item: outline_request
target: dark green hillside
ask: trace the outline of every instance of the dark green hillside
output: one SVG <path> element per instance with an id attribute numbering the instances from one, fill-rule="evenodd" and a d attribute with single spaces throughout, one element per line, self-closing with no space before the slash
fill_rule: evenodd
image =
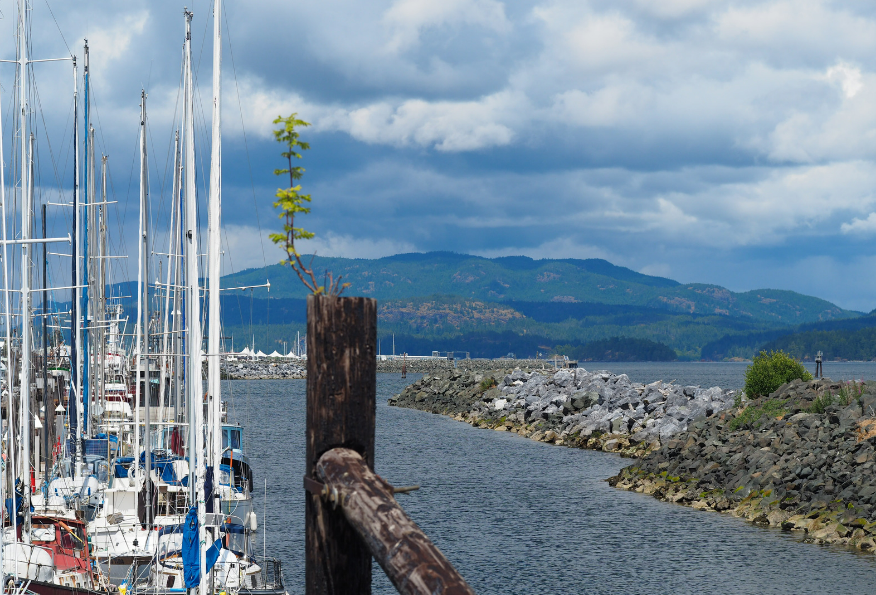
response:
<path id="1" fill-rule="evenodd" d="M 801 359 L 811 359 L 818 350 L 824 351 L 825 357 L 847 359 L 862 359 L 867 360 L 876 358 L 876 343 L 868 347 L 865 341 L 869 331 L 876 327 L 876 312 L 872 312 L 866 316 L 799 325 L 790 329 L 779 329 L 762 332 L 740 333 L 725 336 L 717 340 L 706 343 L 702 348 L 702 358 L 718 361 L 733 357 L 750 358 L 762 349 L 769 348 L 782 349 Z"/>
<path id="2" fill-rule="evenodd" d="M 788 291 L 766 290 L 735 293 L 719 286 L 696 284 L 681 284 L 669 279 L 645 275 L 598 259 L 535 260 L 525 257 L 486 258 L 443 252 L 405 254 L 373 260 L 316 257 L 313 261 L 314 270 L 320 275 L 328 269 L 351 284 L 346 294 L 374 297 L 381 301 L 407 299 L 433 295 L 448 295 L 493 302 L 543 302 L 565 304 L 586 303 L 639 307 L 687 314 L 724 316 L 750 319 L 783 326 L 857 316 L 826 301 Z M 303 298 L 307 293 L 292 270 L 279 264 L 260 269 L 247 270 L 224 278 L 223 283 L 231 286 L 256 284 L 271 280 L 271 295 L 280 298 Z"/>
<path id="3" fill-rule="evenodd" d="M 728 335 L 742 335 L 775 328 L 779 333 L 787 332 L 786 328 L 750 319 L 714 315 L 708 316 L 629 306 L 533 302 L 494 302 L 464 299 L 457 296 L 431 296 L 380 302 L 378 311 L 379 335 L 386 342 L 393 334 L 410 342 L 407 351 L 417 356 L 437 351 L 459 350 L 477 352 L 480 344 L 491 341 L 488 336 L 498 333 L 503 346 L 516 353 L 534 355 L 536 351 L 545 351 L 562 344 L 579 344 L 621 336 L 658 342 L 669 346 L 685 359 L 701 359 L 700 346 Z M 296 299 L 252 299 L 246 296 L 223 296 L 224 336 L 234 336 L 237 347 L 254 340 L 264 351 L 281 350 L 295 339 L 296 333 L 305 331 L 305 301 Z"/>
<path id="4" fill-rule="evenodd" d="M 735 293 L 716 285 L 680 284 L 670 279 L 646 275 L 597 259 L 535 260 L 522 256 L 491 259 L 445 252 L 405 254 L 373 260 L 329 258 L 314 258 L 313 265 L 318 277 L 328 268 L 352 284 L 346 294 L 371 296 L 379 299 L 378 333 L 384 343 L 396 334 L 397 348 L 418 355 L 451 350 L 496 354 L 500 351 L 531 355 L 563 345 L 579 346 L 620 337 L 657 343 L 672 349 L 681 359 L 749 357 L 763 344 L 794 331 L 856 329 L 864 323 L 856 312 L 846 311 L 824 300 L 787 291 L 763 290 Z M 293 271 L 279 264 L 223 277 L 223 286 L 259 285 L 270 279 L 271 290 L 227 292 L 222 295 L 223 336 L 233 337 L 236 348 L 253 342 L 265 352 L 287 349 L 306 325 L 306 291 Z M 130 283 L 114 287 L 114 295 L 137 295 Z M 127 314 L 135 312 L 135 301 L 131 297 L 124 303 Z"/>
<path id="5" fill-rule="evenodd" d="M 578 346 L 558 346 L 557 350 L 573 359 L 583 362 L 592 361 L 599 362 L 617 361 L 621 362 L 644 361 L 674 361 L 678 359 L 677 355 L 673 349 L 661 343 L 644 339 L 640 339 L 625 337 L 614 337 L 607 339 L 591 342 Z"/>
<path id="6" fill-rule="evenodd" d="M 839 360 L 876 360 L 876 326 L 855 330 L 844 330 L 808 331 L 782 336 L 763 345 L 761 349 L 772 350 L 782 350 L 798 359 L 809 361 L 813 361 L 817 352 L 822 350 L 824 361 Z"/>

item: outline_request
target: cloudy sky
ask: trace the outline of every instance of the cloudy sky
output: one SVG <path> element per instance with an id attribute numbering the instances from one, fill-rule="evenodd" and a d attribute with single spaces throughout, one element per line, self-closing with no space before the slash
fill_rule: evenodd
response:
<path id="1" fill-rule="evenodd" d="M 318 235 L 308 248 L 326 256 L 377 257 L 405 251 L 451 250 L 488 256 L 522 254 L 534 257 L 600 257 L 639 271 L 744 290 L 765 287 L 791 289 L 823 297 L 845 307 L 868 311 L 876 307 L 876 163 L 876 5 L 820 1 L 574 0 L 502 2 L 498 0 L 354 0 L 227 2 L 223 69 L 224 187 L 223 201 L 228 271 L 276 262 L 281 253 L 258 240 L 277 224 L 271 205 L 278 182 L 271 170 L 282 165 L 271 133 L 273 117 L 294 112 L 313 124 L 303 135 L 313 146 L 301 164 L 308 169 L 302 184 L 314 197 L 313 212 L 300 223 Z M 169 146 L 178 116 L 183 15 L 181 2 L 33 1 L 33 58 L 82 54 L 82 39 L 90 39 L 98 150 L 110 154 L 112 198 L 119 201 L 116 234 L 122 244 L 136 225 L 136 146 L 140 88 L 149 91 L 150 171 L 156 230 L 166 227 Z M 42 196 L 67 191 L 71 176 L 70 133 L 72 78 L 70 63 L 47 63 L 33 67 L 40 107 L 33 116 L 44 137 L 38 146 Z M 212 0 L 190 0 L 198 84 L 199 182 L 203 188 L 208 161 Z M 14 67 L 0 64 L 5 149 L 9 160 Z M 15 6 L 1 1 L 4 59 L 15 57 Z"/>

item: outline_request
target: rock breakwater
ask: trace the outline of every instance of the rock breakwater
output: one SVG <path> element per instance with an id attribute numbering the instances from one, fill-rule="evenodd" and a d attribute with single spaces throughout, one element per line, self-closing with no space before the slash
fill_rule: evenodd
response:
<path id="1" fill-rule="evenodd" d="M 645 385 L 632 382 L 625 374 L 618 375 L 605 371 L 589 372 L 583 369 L 546 371 L 517 368 L 477 372 L 454 370 L 426 375 L 390 400 L 388 404 L 448 415 L 475 426 L 518 433 L 535 440 L 576 447 L 618 452 L 630 456 L 637 456 L 659 447 L 662 441 L 685 429 L 695 419 L 714 415 L 732 406 L 736 393 L 718 388 L 684 387 L 660 381 Z"/>
<path id="2" fill-rule="evenodd" d="M 798 380 L 785 385 L 770 396 L 695 422 L 636 463 L 609 480 L 610 485 L 705 510 L 724 511 L 756 523 L 804 533 L 804 540 L 820 544 L 843 544 L 871 551 L 876 547 L 876 477 L 874 457 L 876 450 L 876 387 L 860 383 L 834 383 L 827 379 L 805 382 Z"/>
<path id="3" fill-rule="evenodd" d="M 221 365 L 221 374 L 224 379 L 235 380 L 276 379 L 300 379 L 306 377 L 306 364 L 304 360 L 297 361 L 279 360 L 259 360 L 239 361 L 223 361 Z"/>
<path id="4" fill-rule="evenodd" d="M 412 374 L 437 373 L 448 372 L 452 370 L 458 370 L 462 373 L 469 371 L 489 372 L 501 368 L 521 368 L 534 369 L 553 366 L 544 360 L 526 359 L 527 360 L 463 359 L 452 360 L 442 359 L 403 359 L 396 357 L 396 359 L 378 360 L 377 365 L 377 373 L 400 373 L 405 364 L 407 373 Z"/>

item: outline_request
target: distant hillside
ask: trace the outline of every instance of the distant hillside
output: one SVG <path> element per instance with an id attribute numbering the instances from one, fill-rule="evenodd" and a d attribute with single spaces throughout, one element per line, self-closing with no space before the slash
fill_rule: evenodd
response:
<path id="1" fill-rule="evenodd" d="M 443 252 L 405 254 L 372 260 L 315 257 L 312 266 L 319 276 L 328 269 L 351 285 L 346 294 L 374 297 L 382 301 L 407 299 L 433 295 L 450 295 L 491 302 L 543 302 L 561 304 L 583 303 L 633 306 L 680 313 L 745 318 L 787 326 L 803 323 L 852 317 L 860 314 L 844 310 L 824 300 L 789 291 L 763 290 L 735 293 L 719 286 L 699 284 L 680 284 L 673 280 L 641 274 L 599 259 L 534 260 L 526 257 L 487 258 Z M 222 283 L 230 286 L 251 285 L 271 281 L 271 296 L 281 298 L 304 298 L 307 292 L 290 268 L 278 264 L 259 269 L 250 269 L 224 278 Z"/>
<path id="2" fill-rule="evenodd" d="M 397 351 L 420 355 L 438 351 L 466 351 L 486 357 L 513 352 L 523 357 L 565 348 L 567 355 L 593 355 L 580 350 L 585 344 L 602 351 L 604 357 L 649 357 L 665 360 L 670 354 L 651 350 L 649 341 L 672 350 L 677 358 L 690 360 L 750 357 L 759 346 L 795 331 L 857 329 L 869 322 L 824 300 L 788 291 L 764 290 L 736 293 L 714 285 L 680 284 L 674 280 L 641 274 L 599 259 L 534 260 L 526 257 L 485 258 L 444 252 L 405 254 L 375 260 L 315 258 L 312 265 L 319 276 L 328 268 L 352 284 L 345 294 L 378 298 L 378 337 L 387 352 L 395 335 Z M 290 268 L 277 265 L 223 277 L 223 287 L 264 284 L 270 278 L 271 289 L 222 293 L 223 336 L 229 348 L 252 344 L 266 352 L 290 349 L 298 335 L 306 330 L 306 291 Z M 113 287 L 114 295 L 137 295 L 130 283 Z M 129 296 L 124 305 L 127 316 L 136 311 L 135 300 Z M 597 342 L 626 340 L 624 350 Z"/>
<path id="3" fill-rule="evenodd" d="M 828 321 L 799 325 L 789 329 L 778 329 L 760 332 L 731 334 L 702 346 L 702 358 L 720 361 L 733 357 L 749 358 L 762 349 L 781 349 L 800 359 L 812 360 L 816 352 L 821 350 L 826 358 L 868 360 L 876 358 L 876 342 L 867 342 L 876 327 L 876 311 L 865 316 L 849 319 Z"/>
<path id="4" fill-rule="evenodd" d="M 701 359 L 701 345 L 726 336 L 745 335 L 773 330 L 781 335 L 789 329 L 776 323 L 730 316 L 681 313 L 644 307 L 579 303 L 521 302 L 493 302 L 467 299 L 456 296 L 428 296 L 424 297 L 380 302 L 378 308 L 378 334 L 387 346 L 396 335 L 397 351 L 420 355 L 438 351 L 469 351 L 473 353 L 492 353 L 500 349 L 530 356 L 566 345 L 576 345 L 618 337 L 653 341 L 670 347 L 682 359 Z M 302 299 L 264 299 L 233 295 L 222 297 L 222 316 L 225 336 L 235 337 L 235 346 L 254 341 L 267 352 L 288 347 L 299 332 L 304 334 L 306 322 L 306 302 Z"/>

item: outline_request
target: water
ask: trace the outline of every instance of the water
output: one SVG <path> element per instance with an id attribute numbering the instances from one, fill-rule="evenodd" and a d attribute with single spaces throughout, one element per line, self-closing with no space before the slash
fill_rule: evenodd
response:
<path id="1" fill-rule="evenodd" d="M 612 489 L 603 481 L 631 461 L 609 454 L 545 445 L 507 433 L 476 429 L 441 416 L 386 406 L 386 399 L 417 377 L 402 381 L 395 375 L 379 375 L 376 471 L 395 485 L 422 484 L 422 490 L 397 499 L 479 594 L 601 593 L 726 593 L 730 594 L 871 593 L 876 582 L 876 557 L 837 547 L 820 547 L 800 542 L 799 536 L 754 526 L 733 517 L 660 502 L 648 496 Z M 259 547 L 266 534 L 269 554 L 281 558 L 290 595 L 304 592 L 303 490 L 300 483 L 304 472 L 305 380 L 284 381 L 235 381 L 226 383 L 223 390 L 232 392 L 232 418 L 247 426 L 248 450 L 255 468 L 256 507 L 262 520 L 264 478 L 268 476 L 266 522 L 260 527 Z M 682 383 L 721 384 L 716 378 L 741 379 L 745 364 L 605 364 L 597 367 L 627 372 L 636 381 L 675 378 Z M 374 593 L 395 593 L 380 568 L 374 565 Z M 858 364 L 849 377 L 875 377 L 876 364 Z"/>
<path id="2" fill-rule="evenodd" d="M 589 371 L 606 370 L 619 374 L 626 373 L 633 382 L 648 383 L 659 380 L 672 381 L 681 385 L 719 386 L 726 389 L 741 389 L 744 384 L 744 378 L 749 362 L 649 362 L 617 363 L 583 362 L 581 366 Z M 825 376 L 837 381 L 847 380 L 876 379 L 876 362 L 825 362 L 822 367 Z M 814 375 L 815 371 L 815 363 L 803 363 L 804 367 Z"/>

